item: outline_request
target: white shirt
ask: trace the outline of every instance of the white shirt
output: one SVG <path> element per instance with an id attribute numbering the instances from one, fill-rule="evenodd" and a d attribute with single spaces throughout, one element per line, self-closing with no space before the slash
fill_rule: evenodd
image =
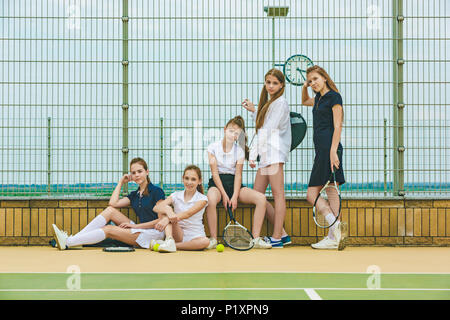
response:
<path id="1" fill-rule="evenodd" d="M 287 162 L 292 140 L 290 118 L 290 112 L 288 104 L 285 98 L 282 96 L 272 102 L 266 114 L 264 124 L 258 131 L 256 138 L 256 143 L 252 144 L 250 151 L 249 160 L 256 160 L 259 153 L 260 159 L 259 167 L 264 167 L 276 163 L 283 163 Z M 252 119 L 256 121 L 257 111 L 252 114 Z"/>
<path id="2" fill-rule="evenodd" d="M 207 149 L 207 152 L 215 156 L 219 174 L 235 174 L 236 170 L 236 164 L 239 160 L 240 163 L 244 163 L 245 157 L 245 153 L 241 146 L 234 142 L 232 149 L 227 153 L 224 152 L 223 147 L 222 140 L 210 144 Z"/>
<path id="3" fill-rule="evenodd" d="M 178 191 L 171 194 L 170 197 L 172 197 L 174 209 L 175 214 L 183 212 L 189 209 L 194 206 L 196 202 L 201 201 L 208 201 L 207 195 L 204 195 L 197 191 L 191 199 L 187 202 L 184 201 L 185 190 L 181 190 L 183 191 Z M 190 217 L 186 219 L 181 220 L 178 222 L 180 226 L 183 230 L 188 229 L 192 231 L 204 232 L 203 220 L 203 216 L 206 206 Z"/>

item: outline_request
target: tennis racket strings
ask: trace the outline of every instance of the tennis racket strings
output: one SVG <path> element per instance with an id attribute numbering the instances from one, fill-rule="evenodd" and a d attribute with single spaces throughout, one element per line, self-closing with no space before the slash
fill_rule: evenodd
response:
<path id="1" fill-rule="evenodd" d="M 247 230 L 242 227 L 238 225 L 228 225 L 224 231 L 223 237 L 225 242 L 230 246 L 239 249 L 246 249 L 252 246 L 252 239 L 250 235 L 248 234 Z"/>
<path id="2" fill-rule="evenodd" d="M 333 182 L 329 182 L 321 191 L 316 202 L 315 208 L 315 215 L 314 217 L 318 225 L 324 227 L 328 227 L 334 224 L 338 218 L 340 213 L 341 205 L 339 191 L 337 187 Z M 332 213 L 332 215 L 329 214 Z"/>

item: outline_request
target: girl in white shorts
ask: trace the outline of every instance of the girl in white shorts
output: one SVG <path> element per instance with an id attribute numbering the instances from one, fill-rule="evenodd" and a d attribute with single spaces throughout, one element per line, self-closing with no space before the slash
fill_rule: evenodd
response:
<path id="1" fill-rule="evenodd" d="M 165 241 L 160 243 L 158 252 L 176 252 L 177 249 L 182 250 L 201 250 L 206 248 L 209 244 L 209 240 L 206 236 L 203 223 L 203 215 L 209 199 L 204 195 L 201 171 L 196 165 L 190 165 L 184 169 L 183 178 L 184 190 L 175 192 L 166 199 L 154 207 L 155 211 L 161 219 L 156 225 L 155 229 L 165 232 L 166 237 Z M 156 242 L 154 241 L 151 246 Z"/>

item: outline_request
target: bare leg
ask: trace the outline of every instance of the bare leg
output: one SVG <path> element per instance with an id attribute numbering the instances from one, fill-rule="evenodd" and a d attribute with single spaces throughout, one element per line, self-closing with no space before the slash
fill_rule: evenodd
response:
<path id="1" fill-rule="evenodd" d="M 283 163 L 270 165 L 274 167 L 278 166 L 277 170 L 273 169 L 274 174 L 268 176 L 269 180 L 271 186 L 275 204 L 275 213 L 273 237 L 275 239 L 281 239 L 284 230 L 283 226 L 286 213 L 286 205 L 284 189 L 284 180 Z"/>
<path id="2" fill-rule="evenodd" d="M 206 237 L 198 237 L 200 238 L 195 238 L 187 242 L 177 242 L 176 245 L 177 249 L 182 250 L 202 250 L 208 247 L 209 243 L 210 243 L 208 238 Z"/>
<path id="3" fill-rule="evenodd" d="M 252 229 L 252 234 L 254 238 L 260 237 L 261 230 L 265 215 L 267 201 L 265 195 L 255 190 L 245 187 L 240 190 L 239 195 L 239 201 L 246 204 L 255 204 L 255 210 Z"/>
<path id="4" fill-rule="evenodd" d="M 312 205 L 314 205 L 315 200 L 323 186 L 315 186 L 311 187 L 308 187 L 307 192 L 307 201 Z M 320 197 L 317 202 L 316 204 L 316 208 L 320 214 L 327 214 L 331 212 L 333 212 L 332 211 L 328 202 L 328 201 Z"/>
<path id="5" fill-rule="evenodd" d="M 117 226 L 123 223 L 130 223 L 131 220 L 127 217 L 121 212 L 117 209 L 111 206 L 108 206 L 101 214 L 105 219 L 108 223 L 109 221 L 113 221 Z"/>
<path id="6" fill-rule="evenodd" d="M 216 239 L 217 239 L 217 205 L 220 201 L 221 199 L 221 195 L 219 190 L 215 187 L 210 187 L 207 193 L 208 201 L 208 205 L 206 208 L 206 213 L 209 231 L 210 231 L 210 237 Z"/>
<path id="7" fill-rule="evenodd" d="M 131 233 L 130 229 L 126 229 L 115 226 L 114 226 L 109 225 L 102 228 L 104 232 L 106 237 L 121 241 L 127 244 L 140 247 L 139 246 L 136 242 L 136 240 L 138 237 L 140 233 Z"/>
<path id="8" fill-rule="evenodd" d="M 263 175 L 259 169 L 258 171 L 255 180 L 254 187 L 253 189 L 263 194 L 265 194 L 267 187 L 269 183 L 269 176 L 264 174 Z M 273 225 L 275 224 L 275 210 L 271 203 L 267 201 L 266 206 L 266 215 L 269 222 Z M 282 236 L 286 236 L 287 234 L 284 228 L 282 230 Z"/>

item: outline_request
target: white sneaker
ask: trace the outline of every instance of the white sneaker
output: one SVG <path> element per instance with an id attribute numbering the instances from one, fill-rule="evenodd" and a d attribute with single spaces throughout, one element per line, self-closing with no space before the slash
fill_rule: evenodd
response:
<path id="1" fill-rule="evenodd" d="M 152 239 L 150 242 L 150 246 L 149 249 L 152 250 L 153 250 L 153 249 L 155 245 L 156 244 L 158 243 L 160 245 L 164 243 L 164 240 L 156 240 Z"/>
<path id="2" fill-rule="evenodd" d="M 176 252 L 176 246 L 175 242 L 173 238 L 170 238 L 166 240 L 161 244 L 160 243 L 159 250 L 157 251 L 165 253 L 166 252 Z"/>
<path id="3" fill-rule="evenodd" d="M 315 249 L 338 249 L 338 242 L 335 240 L 330 239 L 328 236 L 326 237 L 317 243 L 313 244 L 311 244 L 311 247 Z"/>
<path id="4" fill-rule="evenodd" d="M 269 242 L 264 241 L 261 237 L 256 237 L 258 238 L 253 239 L 254 247 L 252 248 L 261 249 L 271 249 L 272 247 L 271 243 Z"/>
<path id="5" fill-rule="evenodd" d="M 211 249 L 215 249 L 217 245 L 217 240 L 213 238 L 208 239 L 210 240 L 210 242 L 207 248 L 205 248 L 209 250 Z"/>
<path id="6" fill-rule="evenodd" d="M 52 224 L 54 231 L 56 239 L 56 241 L 60 250 L 64 250 L 67 249 L 67 245 L 66 244 L 68 237 L 67 233 L 60 230 L 59 229 L 55 224 Z"/>

